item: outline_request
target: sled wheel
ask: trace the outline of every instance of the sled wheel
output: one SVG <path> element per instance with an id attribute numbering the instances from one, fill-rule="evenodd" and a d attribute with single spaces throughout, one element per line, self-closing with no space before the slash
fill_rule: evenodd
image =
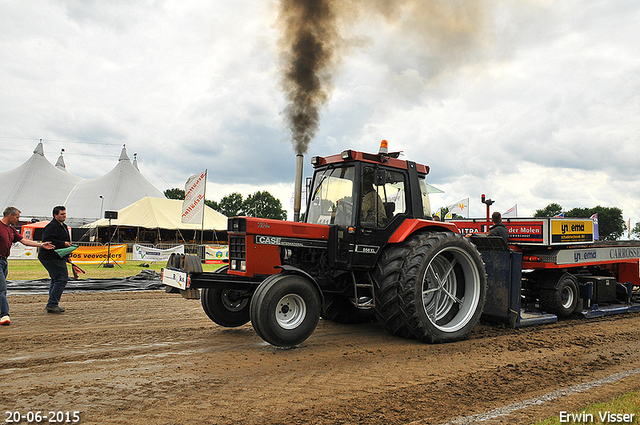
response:
<path id="1" fill-rule="evenodd" d="M 558 280 L 555 289 L 542 289 L 540 292 L 540 301 L 542 309 L 559 317 L 568 317 L 573 313 L 577 305 L 579 297 L 578 282 L 575 276 L 565 272 Z"/>
<path id="2" fill-rule="evenodd" d="M 277 274 L 271 276 L 262 282 L 256 290 L 251 300 L 250 307 L 250 318 L 255 331 L 262 339 L 275 346 L 289 347 L 297 345 L 306 340 L 316 328 L 321 312 L 321 298 L 314 284 L 302 276 L 291 274 Z"/>

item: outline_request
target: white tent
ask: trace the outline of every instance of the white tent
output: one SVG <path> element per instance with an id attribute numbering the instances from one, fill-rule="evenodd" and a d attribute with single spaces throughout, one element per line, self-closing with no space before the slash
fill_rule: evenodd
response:
<path id="1" fill-rule="evenodd" d="M 78 183 L 80 183 L 83 179 L 60 169 L 50 163 L 45 157 L 42 142 L 40 142 L 35 149 L 32 156 L 20 166 L 12 170 L 0 174 L 0 181 L 3 187 L 0 193 L 0 205 L 2 209 L 11 206 L 17 207 L 22 213 L 22 219 L 50 219 L 53 207 L 57 205 L 64 205 L 68 195 Z"/>
<path id="2" fill-rule="evenodd" d="M 111 219 L 111 227 L 138 227 L 154 229 L 158 228 L 172 230 L 200 230 L 203 226 L 199 223 L 181 223 L 182 205 L 183 201 L 163 198 L 146 197 L 118 211 L 118 219 Z M 205 230 L 225 231 L 227 228 L 227 217 L 205 205 L 204 226 Z M 81 227 L 87 228 L 104 227 L 109 226 L 109 220 L 105 219 L 101 219 Z"/>
<path id="3" fill-rule="evenodd" d="M 103 176 L 82 181 L 71 191 L 64 203 L 67 209 L 68 224 L 76 227 L 103 217 L 103 211 L 116 211 L 126 207 L 145 197 L 164 198 L 163 194 L 150 183 L 131 162 L 126 152 L 126 147 L 123 147 L 118 163 L 110 172 Z"/>
<path id="4" fill-rule="evenodd" d="M 102 217 L 104 211 L 119 210 L 147 196 L 163 198 L 164 194 L 154 187 L 139 171 L 136 163 L 132 164 L 123 146 L 118 163 L 110 172 L 103 176 L 91 179 L 84 179 L 67 172 L 62 151 L 54 167 L 46 158 L 41 140 L 28 160 L 17 168 L 0 174 L 0 180 L 4 188 L 0 191 L 0 209 L 13 205 L 22 211 L 21 218 L 27 221 L 34 219 L 39 220 L 51 219 L 53 206 L 64 205 L 67 210 L 67 224 L 72 227 L 77 227 L 94 221 Z"/>

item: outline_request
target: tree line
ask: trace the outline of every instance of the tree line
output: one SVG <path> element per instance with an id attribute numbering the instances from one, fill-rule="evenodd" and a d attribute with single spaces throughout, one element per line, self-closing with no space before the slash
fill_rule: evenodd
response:
<path id="1" fill-rule="evenodd" d="M 281 202 L 267 191 L 258 191 L 253 194 L 249 195 L 245 198 L 239 192 L 234 192 L 224 197 L 218 202 L 205 199 L 205 204 L 216 211 L 228 217 L 243 216 L 282 220 L 287 220 L 287 212 L 282 207 Z M 169 199 L 185 200 L 185 190 L 177 188 L 164 190 L 164 195 Z"/>
<path id="2" fill-rule="evenodd" d="M 628 228 L 623 218 L 622 210 L 617 207 L 604 207 L 598 206 L 591 208 L 574 208 L 565 212 L 560 204 L 552 203 L 542 209 L 536 210 L 534 217 L 553 217 L 562 214 L 568 218 L 591 218 L 593 214 L 597 214 L 598 222 L 599 239 L 610 241 L 618 240 Z M 637 223 L 635 228 L 632 232 L 632 237 L 635 233 L 636 238 L 640 236 L 640 228 Z"/>

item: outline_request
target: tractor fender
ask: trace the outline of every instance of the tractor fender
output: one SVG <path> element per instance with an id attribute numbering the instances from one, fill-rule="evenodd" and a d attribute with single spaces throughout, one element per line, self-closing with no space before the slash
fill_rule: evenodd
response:
<path id="1" fill-rule="evenodd" d="M 396 229 L 389 239 L 388 243 L 400 243 L 416 232 L 421 231 L 444 232 L 459 233 L 457 226 L 451 223 L 439 222 L 423 219 L 407 219 Z"/>
<path id="2" fill-rule="evenodd" d="M 299 275 L 307 279 L 312 282 L 319 294 L 321 298 L 322 305 L 324 305 L 324 295 L 322 290 L 318 282 L 308 273 L 304 270 L 294 266 L 288 265 L 279 265 L 274 267 L 280 269 L 284 272 L 290 274 L 294 274 Z"/>

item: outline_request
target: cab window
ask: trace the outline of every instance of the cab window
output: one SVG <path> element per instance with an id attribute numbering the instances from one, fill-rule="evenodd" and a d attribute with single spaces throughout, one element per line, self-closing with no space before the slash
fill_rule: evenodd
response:
<path id="1" fill-rule="evenodd" d="M 369 227 L 385 227 L 392 219 L 395 215 L 405 213 L 406 211 L 406 196 L 404 175 L 398 172 L 374 168 L 368 166 L 363 168 L 362 189 L 362 196 L 360 214 L 360 222 L 362 226 Z"/>

